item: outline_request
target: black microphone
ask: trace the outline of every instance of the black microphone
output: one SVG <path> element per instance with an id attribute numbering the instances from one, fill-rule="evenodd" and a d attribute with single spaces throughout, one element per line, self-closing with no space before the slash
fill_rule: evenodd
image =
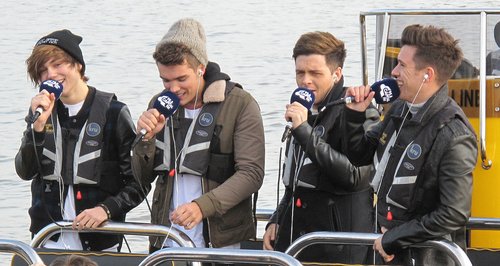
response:
<path id="1" fill-rule="evenodd" d="M 400 90 L 396 80 L 392 78 L 387 78 L 376 82 L 371 85 L 371 91 L 375 91 L 374 99 L 377 104 L 385 104 L 390 103 L 397 99 L 400 94 Z M 350 103 L 354 101 L 354 96 L 348 96 L 328 103 L 325 107 L 341 104 L 346 104 Z"/>
<path id="2" fill-rule="evenodd" d="M 174 114 L 176 110 L 177 110 L 179 106 L 180 100 L 177 95 L 169 91 L 164 92 L 158 96 L 153 105 L 154 106 L 152 107 L 156 109 L 167 118 Z M 147 130 L 143 128 L 143 129 L 140 130 L 140 138 L 144 137 L 145 134 L 146 136 Z"/>
<path id="3" fill-rule="evenodd" d="M 50 80 L 50 79 L 42 82 L 40 85 L 39 91 L 46 90 L 50 95 L 50 93 L 54 93 L 55 97 L 55 101 L 59 99 L 62 93 L 63 89 L 63 85 L 59 82 L 55 80 Z M 31 121 L 31 123 L 34 123 L 44 111 L 42 107 L 38 106 L 35 111 L 35 112 Z"/>
<path id="4" fill-rule="evenodd" d="M 307 88 L 304 88 L 300 87 L 296 89 L 295 89 L 291 96 L 290 101 L 290 103 L 297 102 L 304 106 L 305 108 L 309 110 L 313 105 L 315 100 L 315 96 L 313 92 Z M 283 133 L 281 141 L 284 142 L 289 136 L 291 132 L 291 128 L 290 124 L 285 126 L 285 130 Z"/>

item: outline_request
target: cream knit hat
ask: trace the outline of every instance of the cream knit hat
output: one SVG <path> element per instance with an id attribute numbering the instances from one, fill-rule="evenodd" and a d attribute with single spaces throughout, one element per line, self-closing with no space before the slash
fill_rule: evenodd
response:
<path id="1" fill-rule="evenodd" d="M 191 18 L 185 18 L 181 19 L 174 23 L 166 34 L 160 41 L 157 45 L 157 47 L 161 44 L 170 42 L 174 43 L 178 43 L 186 45 L 190 50 L 193 55 L 198 61 L 206 67 L 208 63 L 208 59 L 206 49 L 206 38 L 204 29 L 202 25 L 197 21 Z"/>

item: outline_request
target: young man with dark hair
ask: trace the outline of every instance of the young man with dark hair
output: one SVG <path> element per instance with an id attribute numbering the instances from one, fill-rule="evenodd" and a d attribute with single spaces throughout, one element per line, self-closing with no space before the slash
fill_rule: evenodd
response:
<path id="1" fill-rule="evenodd" d="M 398 63 L 391 73 L 396 78 L 401 91 L 399 99 L 391 106 L 382 122 L 370 130 L 364 129 L 361 123 L 366 109 L 374 95 L 369 86 L 364 86 L 349 88 L 346 94 L 355 97 L 356 102 L 346 105 L 344 127 L 345 147 L 349 147 L 346 154 L 353 163 L 360 165 L 374 162 L 376 169 L 372 182 L 378 196 L 376 221 L 379 229 L 383 236 L 376 240 L 373 247 L 386 262 L 408 265 L 414 260 L 418 265 L 444 265 L 448 263 L 447 258 L 434 254 L 437 250 L 423 249 L 407 249 L 410 245 L 428 240 L 444 238 L 454 241 L 465 249 L 465 225 L 470 215 L 472 184 L 472 175 L 477 159 L 477 146 L 475 134 L 463 111 L 448 94 L 447 82 L 462 60 L 462 52 L 458 45 L 458 41 L 443 29 L 431 26 L 411 25 L 404 29 L 401 40 L 402 45 L 398 58 Z"/>
<path id="2" fill-rule="evenodd" d="M 343 42 L 327 32 L 309 32 L 300 37 L 293 50 L 293 57 L 295 61 L 296 81 L 298 86 L 310 89 L 316 98 L 310 111 L 297 102 L 286 105 L 285 119 L 292 122 L 292 137 L 288 139 L 283 177 L 286 188 L 283 198 L 268 224 L 264 237 L 264 249 L 285 251 L 292 241 L 304 234 L 316 231 L 373 232 L 372 214 L 373 194 L 368 179 L 371 167 L 354 167 L 345 156 L 341 144 L 340 120 L 343 108 L 341 105 L 328 105 L 344 96 L 345 92 L 343 73 L 343 68 L 346 52 Z M 315 245 L 304 250 L 298 258 L 302 261 L 317 262 L 366 263 L 369 248 L 334 245 Z M 366 126 L 378 122 L 379 114 L 373 107 L 367 116 Z"/>

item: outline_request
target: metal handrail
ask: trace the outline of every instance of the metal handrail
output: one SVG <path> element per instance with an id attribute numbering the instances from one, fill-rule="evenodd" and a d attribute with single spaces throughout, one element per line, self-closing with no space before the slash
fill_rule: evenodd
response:
<path id="1" fill-rule="evenodd" d="M 486 31 L 487 23 L 487 16 L 485 11 L 480 13 L 480 51 L 480 73 L 479 106 L 479 144 L 482 168 L 486 170 L 490 169 L 492 165 L 492 161 L 488 158 L 486 148 L 486 83 L 486 52 L 487 44 L 486 46 L 487 35 Z"/>
<path id="2" fill-rule="evenodd" d="M 295 240 L 288 248 L 285 253 L 295 257 L 304 249 L 313 244 L 340 244 L 363 245 L 373 245 L 374 241 L 381 236 L 381 234 L 340 232 L 312 232 L 304 235 Z M 459 265 L 468 266 L 472 266 L 471 262 L 463 250 L 459 246 L 454 243 L 444 240 L 436 241 L 438 240 L 431 240 L 425 242 L 412 245 L 412 247 L 422 248 L 423 247 L 430 247 L 435 248 L 444 252 L 450 257 Z"/>
<path id="3" fill-rule="evenodd" d="M 256 217 L 257 221 L 264 222 L 270 221 L 269 220 L 274 212 L 274 209 L 256 209 Z"/>
<path id="4" fill-rule="evenodd" d="M 499 230 L 500 228 L 500 218 L 492 218 L 474 217 L 470 217 L 466 226 L 467 226 L 468 229 L 481 230 Z M 256 217 L 259 223 L 260 222 L 268 222 L 272 215 L 274 211 L 275 210 L 269 209 L 257 209 L 256 212 Z"/>
<path id="5" fill-rule="evenodd" d="M 471 217 L 468 221 L 467 225 L 466 225 L 468 229 L 481 230 L 499 230 L 500 228 L 500 218 L 493 218 L 475 217 Z M 272 215 L 274 211 L 275 210 L 269 209 L 257 209 L 256 211 L 256 215 L 258 222 L 268 222 Z"/>
<path id="6" fill-rule="evenodd" d="M 85 229 L 79 232 L 97 232 L 113 234 L 121 234 L 155 236 L 167 236 L 182 247 L 194 247 L 194 243 L 182 232 L 173 228 L 172 229 L 165 226 L 140 223 L 129 223 L 109 222 L 101 227 L 94 229 Z M 295 257 L 306 247 L 315 244 L 351 244 L 372 245 L 374 240 L 381 236 L 378 234 L 356 233 L 326 232 L 315 232 L 303 236 L 298 239 L 289 247 L 285 253 Z M 251 260 L 261 256 L 269 256 L 268 251 L 258 251 L 259 254 L 247 254 L 247 252 L 257 252 L 250 250 L 237 250 L 234 256 L 226 257 L 225 254 L 217 252 L 229 249 L 185 249 L 169 248 L 170 252 L 163 251 L 154 256 L 150 255 L 143 262 L 153 262 L 162 261 L 168 258 L 173 258 L 178 260 L 187 259 L 192 260 L 197 253 L 200 257 L 196 260 L 209 262 L 224 260 L 228 262 L 232 259 L 236 262 L 247 262 L 246 258 L 240 258 L 240 256 L 247 257 Z M 434 247 L 444 251 L 452 257 L 460 265 L 471 265 L 469 259 L 459 247 L 452 243 L 441 241 L 429 241 L 422 244 L 413 245 L 416 247 Z M 61 232 L 74 231 L 71 226 L 71 222 L 63 221 L 56 224 L 51 224 L 42 229 L 33 239 L 31 245 L 34 248 L 42 246 L 53 235 Z M 500 219 L 496 218 L 470 218 L 467 224 L 467 229 L 480 229 L 491 230 L 500 229 Z M 269 209 L 257 209 L 256 217 L 259 222 L 267 222 L 275 210 Z M 274 252 L 272 252 L 271 256 L 265 260 L 259 260 L 267 264 L 272 263 L 278 264 L 291 262 L 283 262 L 286 258 L 276 258 Z M 4 248 L 1 241 L 0 239 L 0 248 Z M 21 245 L 27 245 L 21 242 Z M 39 256 L 34 253 L 35 257 Z M 230 253 L 234 253 L 232 249 Z"/>
<path id="7" fill-rule="evenodd" d="M 382 15 L 386 13 L 390 13 L 392 15 L 424 15 L 428 14 L 435 15 L 470 15 L 479 14 L 484 11 L 487 14 L 495 14 L 500 13 L 500 9 L 496 8 L 459 8 L 461 9 L 456 8 L 452 8 L 446 9 L 447 8 L 431 9 L 416 9 L 377 9 L 366 11 L 361 11 L 359 15 L 367 16 L 378 15 Z"/>
<path id="8" fill-rule="evenodd" d="M 207 248 L 198 248 L 194 249 L 188 248 L 169 248 L 156 251 L 144 259 L 138 266 L 152 266 L 168 260 L 196 261 L 203 262 L 234 263 L 250 263 L 263 264 L 286 265 L 297 266 L 302 265 L 298 260 L 284 253 L 275 251 L 233 249 Z"/>
<path id="9" fill-rule="evenodd" d="M 469 229 L 482 230 L 500 230 L 500 219 L 498 218 L 470 218 L 467 224 L 467 228 Z"/>
<path id="10" fill-rule="evenodd" d="M 134 223 L 128 222 L 124 223 L 120 222 L 107 222 L 101 227 L 90 229 L 86 228 L 77 232 L 82 233 L 92 233 L 94 232 L 112 234 L 140 235 L 145 236 L 164 236 L 172 240 L 180 246 L 185 247 L 195 247 L 195 245 L 191 239 L 183 232 L 175 228 L 171 228 L 164 226 L 145 223 Z M 49 224 L 38 232 L 34 237 L 31 243 L 32 247 L 37 248 L 42 246 L 55 234 L 63 232 L 76 232 L 72 227 L 72 222 L 66 221 L 60 221 L 58 222 Z"/>
<path id="11" fill-rule="evenodd" d="M 38 255 L 32 247 L 25 243 L 20 241 L 14 240 L 0 239 L 0 252 L 6 252 L 13 253 L 17 255 L 30 265 L 34 265 L 39 266 L 45 265 L 41 258 Z"/>

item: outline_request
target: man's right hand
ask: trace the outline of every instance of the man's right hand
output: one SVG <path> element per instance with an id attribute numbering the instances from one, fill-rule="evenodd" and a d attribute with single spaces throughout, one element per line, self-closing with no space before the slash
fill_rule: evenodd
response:
<path id="1" fill-rule="evenodd" d="M 347 108 L 360 112 L 364 112 L 367 109 L 371 102 L 373 98 L 375 93 L 371 90 L 370 86 L 366 85 L 367 86 L 349 87 L 346 91 L 345 97 L 352 96 L 356 97 L 352 103 L 346 104 Z"/>
<path id="2" fill-rule="evenodd" d="M 144 136 L 145 141 L 146 140 L 151 139 L 154 135 L 161 131 L 165 125 L 166 121 L 166 119 L 164 115 L 159 113 L 157 109 L 153 108 L 142 113 L 137 123 L 137 132 L 140 132 L 144 128 L 147 132 Z"/>
<path id="3" fill-rule="evenodd" d="M 53 108 L 55 104 L 55 95 L 46 91 L 47 90 L 43 90 L 33 97 L 31 101 L 31 110 L 33 115 L 38 107 L 42 107 L 43 111 L 38 118 L 32 125 L 34 131 L 38 132 L 42 132 L 48 119 L 52 112 Z"/>
<path id="4" fill-rule="evenodd" d="M 279 226 L 277 224 L 273 223 L 274 224 L 270 224 L 266 230 L 263 237 L 263 249 L 266 250 L 274 250 L 274 244 L 276 233 L 277 231 Z"/>

